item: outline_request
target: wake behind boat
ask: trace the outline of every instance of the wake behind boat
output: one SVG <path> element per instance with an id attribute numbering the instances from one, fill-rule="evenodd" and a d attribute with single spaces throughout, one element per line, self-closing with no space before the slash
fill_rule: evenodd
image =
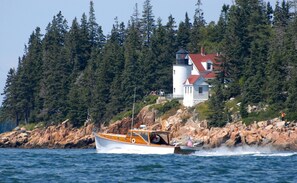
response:
<path id="1" fill-rule="evenodd" d="M 94 133 L 97 152 L 109 152 L 109 151 L 121 153 L 127 153 L 150 154 L 171 154 L 176 153 L 180 151 L 180 147 L 176 147 L 169 144 L 170 140 L 169 136 L 169 132 L 165 131 L 158 131 L 142 129 L 132 129 L 125 135 L 106 133 Z"/>

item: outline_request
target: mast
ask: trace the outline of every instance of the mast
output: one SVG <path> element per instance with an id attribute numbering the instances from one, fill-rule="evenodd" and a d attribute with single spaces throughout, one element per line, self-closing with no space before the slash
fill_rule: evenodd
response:
<path id="1" fill-rule="evenodd" d="M 135 100 L 136 90 L 136 86 L 134 89 L 133 105 L 132 110 L 132 118 L 131 129 L 133 129 L 134 121 L 134 116 L 135 104 Z"/>

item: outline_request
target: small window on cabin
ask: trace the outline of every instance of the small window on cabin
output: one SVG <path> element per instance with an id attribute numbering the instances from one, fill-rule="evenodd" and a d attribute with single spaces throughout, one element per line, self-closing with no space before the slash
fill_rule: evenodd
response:
<path id="1" fill-rule="evenodd" d="M 203 87 L 199 87 L 199 94 L 202 94 L 203 92 Z"/>
<path id="2" fill-rule="evenodd" d="M 174 88 L 173 90 L 175 94 L 176 90 L 176 89 Z"/>
<path id="3" fill-rule="evenodd" d="M 190 87 L 190 93 L 192 93 L 192 87 Z"/>
<path id="4" fill-rule="evenodd" d="M 207 63 L 207 70 L 211 70 L 211 68 L 212 64 L 211 63 Z"/>
<path id="5" fill-rule="evenodd" d="M 140 132 L 140 136 L 146 141 L 148 142 L 148 133 L 146 132 Z"/>
<path id="6" fill-rule="evenodd" d="M 175 75 L 175 70 L 173 70 L 173 74 Z"/>
<path id="7" fill-rule="evenodd" d="M 134 132 L 132 133 L 132 137 L 134 137 L 138 136 L 138 134 Z"/>

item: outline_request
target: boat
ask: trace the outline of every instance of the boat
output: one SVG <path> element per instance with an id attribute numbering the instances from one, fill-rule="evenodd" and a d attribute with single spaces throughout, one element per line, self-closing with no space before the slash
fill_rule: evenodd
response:
<path id="1" fill-rule="evenodd" d="M 110 152 L 127 153 L 150 154 L 171 154 L 180 152 L 180 147 L 176 146 L 170 144 L 169 132 L 165 131 L 159 131 L 143 129 L 133 129 L 128 131 L 126 135 L 106 133 L 94 133 L 97 152 Z"/>
<path id="2" fill-rule="evenodd" d="M 192 146 L 193 147 L 187 146 L 180 146 L 179 145 L 181 154 L 191 154 L 202 150 L 202 147 L 198 147 Z"/>
<path id="3" fill-rule="evenodd" d="M 170 132 L 164 131 L 148 130 L 145 125 L 141 125 L 139 129 L 133 129 L 134 120 L 135 98 L 136 89 L 134 89 L 134 96 L 132 112 L 132 119 L 131 128 L 126 135 L 119 134 L 105 133 L 98 133 L 92 132 L 95 137 L 96 150 L 100 153 L 126 153 L 149 154 L 189 154 L 193 152 L 188 150 L 184 151 L 178 146 L 172 145 L 170 143 Z"/>

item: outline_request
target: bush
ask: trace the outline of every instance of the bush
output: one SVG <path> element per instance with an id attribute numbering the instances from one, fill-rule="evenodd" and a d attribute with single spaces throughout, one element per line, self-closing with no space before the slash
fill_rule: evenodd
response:
<path id="1" fill-rule="evenodd" d="M 206 118 L 210 115 L 209 106 L 209 102 L 202 102 L 204 103 L 200 103 L 196 106 L 196 110 L 198 114 L 198 118 L 199 120 L 203 120 L 208 119 Z"/>
<path id="2" fill-rule="evenodd" d="M 272 118 L 278 117 L 280 115 L 278 111 L 277 111 L 273 109 L 269 108 L 265 111 L 257 112 L 253 112 L 249 114 L 248 115 L 246 118 L 243 118 L 243 122 L 247 125 L 248 125 L 254 122 L 255 121 L 261 121 L 268 120 Z"/>
<path id="3" fill-rule="evenodd" d="M 287 121 L 296 121 L 297 119 L 297 112 L 288 112 L 285 118 Z"/>
<path id="4" fill-rule="evenodd" d="M 153 104 L 157 102 L 155 101 L 159 98 L 158 97 L 157 95 L 149 95 L 144 98 L 144 103 L 147 105 Z"/>
<path id="5" fill-rule="evenodd" d="M 179 104 L 178 100 L 172 100 L 168 102 L 167 102 L 164 104 L 159 104 L 152 106 L 152 107 L 160 112 L 160 114 L 163 114 L 172 109 L 176 109 L 180 107 L 180 102 Z"/>
<path id="6" fill-rule="evenodd" d="M 40 123 L 35 123 L 21 124 L 20 127 L 24 127 L 26 130 L 30 131 L 34 129 L 36 127 L 40 128 L 45 127 L 45 123 L 43 122 L 38 122 Z"/>

